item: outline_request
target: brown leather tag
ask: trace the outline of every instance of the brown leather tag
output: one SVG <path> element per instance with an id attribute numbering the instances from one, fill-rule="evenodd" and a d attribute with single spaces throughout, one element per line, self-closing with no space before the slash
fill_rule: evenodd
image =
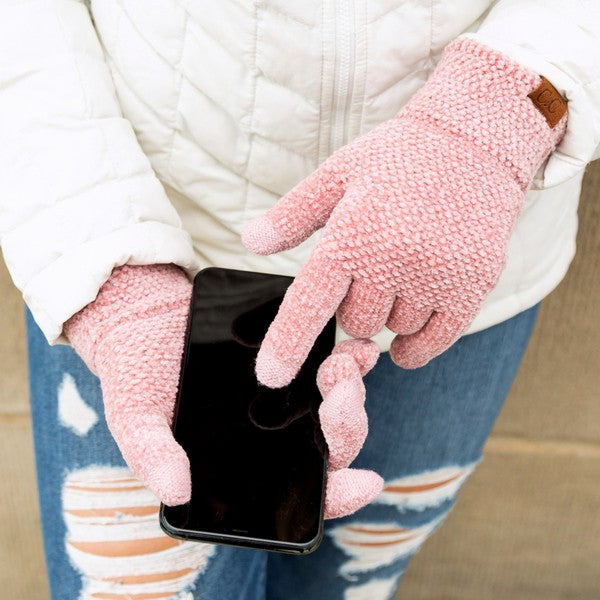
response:
<path id="1" fill-rule="evenodd" d="M 528 95 L 536 107 L 542 114 L 551 128 L 553 129 L 567 111 L 567 103 L 559 93 L 545 77 L 541 76 L 541 85 Z"/>

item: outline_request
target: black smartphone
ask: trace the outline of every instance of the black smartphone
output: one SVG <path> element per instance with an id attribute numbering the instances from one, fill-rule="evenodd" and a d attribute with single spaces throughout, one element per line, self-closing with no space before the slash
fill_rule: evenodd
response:
<path id="1" fill-rule="evenodd" d="M 161 504 L 160 525 L 167 534 L 177 538 L 302 554 L 316 550 L 322 538 L 327 459 L 327 446 L 320 428 L 318 410 L 322 398 L 316 384 L 317 368 L 331 352 L 335 341 L 335 319 L 331 320 L 322 332 L 296 378 L 286 387 L 273 390 L 258 384 L 254 370 L 258 348 L 293 278 L 283 276 L 209 267 L 195 277 L 173 426 L 174 436 L 188 454 L 191 466 L 192 489 L 191 502 L 171 508 Z"/>

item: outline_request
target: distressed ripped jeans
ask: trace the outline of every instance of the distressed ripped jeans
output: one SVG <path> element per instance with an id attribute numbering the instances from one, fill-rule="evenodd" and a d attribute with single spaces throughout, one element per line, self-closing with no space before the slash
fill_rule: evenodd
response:
<path id="1" fill-rule="evenodd" d="M 537 305 L 498 325 L 460 339 L 454 346 L 422 368 L 408 372 L 394 365 L 386 352 L 366 379 L 369 434 L 364 447 L 352 466 L 376 469 L 386 480 L 385 490 L 376 501 L 348 517 L 326 521 L 323 543 L 312 555 L 296 556 L 216 545 L 177 541 L 163 534 L 158 524 L 158 500 L 130 474 L 105 424 L 99 382 L 69 346 L 49 346 L 27 310 L 27 319 L 32 415 L 46 562 L 53 600 L 198 600 L 386 600 L 393 599 L 411 557 L 441 524 L 455 503 L 458 490 L 482 458 L 482 449 L 516 373 L 536 317 Z"/>

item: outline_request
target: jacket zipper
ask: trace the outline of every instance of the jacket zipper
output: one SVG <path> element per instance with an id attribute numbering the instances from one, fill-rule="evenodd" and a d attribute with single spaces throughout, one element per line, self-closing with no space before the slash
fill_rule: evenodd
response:
<path id="1" fill-rule="evenodd" d="M 355 58 L 355 5 L 354 0 L 335 0 L 335 49 L 334 78 L 332 122 L 330 137 L 330 148 L 332 152 L 348 142 L 350 116 L 354 82 Z"/>

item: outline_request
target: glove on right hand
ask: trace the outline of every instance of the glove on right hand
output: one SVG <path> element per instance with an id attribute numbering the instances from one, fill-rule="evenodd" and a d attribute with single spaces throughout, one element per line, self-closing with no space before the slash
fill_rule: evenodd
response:
<path id="1" fill-rule="evenodd" d="M 432 77 L 398 114 L 340 149 L 261 217 L 248 224 L 241 235 L 246 248 L 265 255 L 295 246 L 324 226 L 314 251 L 287 292 L 276 317 L 266 335 L 256 362 L 258 380 L 274 388 L 286 385 L 295 376 L 322 328 L 336 311 L 340 325 L 353 337 L 370 337 L 386 325 L 397 334 L 390 349 L 391 359 L 404 368 L 417 368 L 445 350 L 466 331 L 504 267 L 509 238 L 534 174 L 565 132 L 566 116 L 552 128 L 528 96 L 540 87 L 541 77 L 500 53 L 468 38 L 450 43 Z M 565 103 L 555 95 L 555 107 Z"/>

